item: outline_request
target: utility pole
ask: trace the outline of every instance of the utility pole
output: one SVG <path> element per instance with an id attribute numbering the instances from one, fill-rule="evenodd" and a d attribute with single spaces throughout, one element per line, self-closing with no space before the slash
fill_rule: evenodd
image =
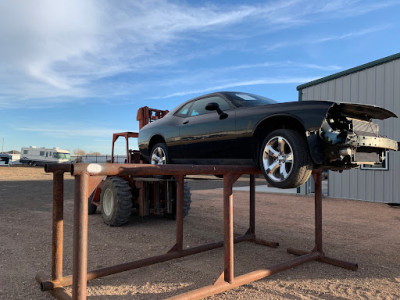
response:
<path id="1" fill-rule="evenodd" d="M 4 136 L 2 139 L 2 153 L 4 153 Z"/>

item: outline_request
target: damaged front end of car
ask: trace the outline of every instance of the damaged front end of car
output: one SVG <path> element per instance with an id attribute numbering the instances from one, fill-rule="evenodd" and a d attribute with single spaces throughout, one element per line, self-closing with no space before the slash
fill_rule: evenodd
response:
<path id="1" fill-rule="evenodd" d="M 386 151 L 391 150 L 398 151 L 398 142 L 379 135 L 379 126 L 371 121 L 371 119 L 378 119 L 382 120 L 391 117 L 397 117 L 394 113 L 379 107 L 367 105 L 344 103 L 335 103 L 329 109 L 318 131 L 309 134 L 309 143 L 312 147 L 311 154 L 316 150 L 319 154 L 314 161 L 323 168 L 328 168 L 334 170 L 340 170 L 359 167 L 362 164 L 372 164 L 382 163 L 385 158 Z"/>

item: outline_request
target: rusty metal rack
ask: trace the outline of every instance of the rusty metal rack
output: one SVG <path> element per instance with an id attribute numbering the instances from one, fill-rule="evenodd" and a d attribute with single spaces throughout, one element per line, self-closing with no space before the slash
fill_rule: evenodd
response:
<path id="1" fill-rule="evenodd" d="M 54 164 L 45 166 L 46 172 L 52 172 L 54 177 L 53 196 L 52 268 L 50 281 L 41 271 L 35 276 L 40 285 L 42 291 L 50 291 L 57 299 L 70 299 L 79 300 L 86 299 L 87 281 L 97 278 L 162 262 L 199 253 L 224 246 L 224 271 L 214 284 L 175 296 L 169 299 L 199 299 L 247 284 L 311 261 L 315 260 L 351 270 L 357 270 L 358 265 L 325 256 L 322 247 L 322 203 L 321 170 L 314 170 L 313 175 L 315 183 L 315 248 L 310 252 L 287 248 L 288 252 L 300 256 L 290 261 L 235 277 L 234 272 L 234 243 L 248 241 L 271 247 L 278 247 L 278 243 L 256 238 L 255 229 L 255 175 L 261 172 L 252 166 L 205 166 L 183 165 L 164 165 L 160 166 L 140 164 L 136 165 L 128 164 L 80 164 L 70 165 Z M 107 175 L 131 175 L 136 176 L 173 175 L 177 182 L 176 241 L 175 245 L 165 254 L 91 271 L 87 271 L 88 189 L 96 182 L 96 177 Z M 183 249 L 183 201 L 184 175 L 208 175 L 223 175 L 224 240 L 187 249 Z M 63 176 L 64 172 L 70 172 L 75 178 L 74 203 L 73 252 L 73 274 L 69 276 L 63 276 Z M 243 235 L 235 237 L 233 230 L 233 203 L 232 186 L 242 174 L 250 174 L 250 205 L 249 230 Z M 65 291 L 64 287 L 72 285 L 72 297 Z"/>

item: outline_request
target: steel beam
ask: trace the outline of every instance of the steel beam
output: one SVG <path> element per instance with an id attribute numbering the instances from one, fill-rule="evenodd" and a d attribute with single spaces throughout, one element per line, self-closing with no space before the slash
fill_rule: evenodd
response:
<path id="1" fill-rule="evenodd" d="M 53 173 L 53 201 L 52 238 L 52 269 L 51 276 L 52 280 L 60 280 L 63 275 L 63 194 L 64 184 L 63 177 L 64 171 L 57 171 Z"/>
<path id="2" fill-rule="evenodd" d="M 74 215 L 73 240 L 73 273 L 72 296 L 74 300 L 86 300 L 87 276 L 87 244 L 88 230 L 87 226 L 88 222 L 88 199 L 87 201 L 88 174 L 84 173 L 75 177 Z"/>
<path id="3" fill-rule="evenodd" d="M 314 248 L 311 252 L 315 252 L 320 254 L 320 256 L 317 260 L 321 262 L 344 268 L 349 270 L 356 271 L 358 268 L 358 264 L 344 261 L 332 258 L 325 256 L 323 250 L 322 227 L 322 200 L 323 196 L 322 191 L 322 169 L 312 170 L 312 175 L 314 180 L 315 188 L 315 200 L 314 198 L 315 206 L 315 244 Z M 310 252 L 292 248 L 288 248 L 286 252 L 296 255 L 304 255 Z"/>
<path id="4" fill-rule="evenodd" d="M 212 175 L 219 174 L 217 175 L 234 174 L 261 174 L 261 171 L 257 168 L 253 166 L 227 165 L 219 165 L 215 166 L 209 165 L 176 165 L 172 164 L 166 165 L 136 164 L 99 164 L 95 163 L 89 164 L 82 164 L 80 163 L 71 165 L 71 174 L 75 176 L 84 173 L 86 173 L 92 176 L 130 176 L 128 175 L 137 176 L 174 175 Z"/>

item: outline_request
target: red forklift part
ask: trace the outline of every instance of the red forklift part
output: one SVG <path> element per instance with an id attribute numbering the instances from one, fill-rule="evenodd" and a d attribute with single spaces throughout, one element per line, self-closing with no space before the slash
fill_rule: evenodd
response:
<path id="1" fill-rule="evenodd" d="M 137 116 L 137 121 L 139 121 L 139 130 L 146 125 L 152 122 L 152 121 L 160 119 L 164 117 L 169 111 L 167 110 L 161 110 L 150 108 L 146 106 L 138 109 Z"/>
<path id="2" fill-rule="evenodd" d="M 112 163 L 114 163 L 114 153 L 115 143 L 119 137 L 124 137 L 126 141 L 126 145 L 127 161 L 124 163 L 132 163 L 131 160 L 131 158 L 129 146 L 129 138 L 136 138 L 138 137 L 138 133 L 136 132 L 122 132 L 120 133 L 114 133 L 113 136 L 112 146 L 112 150 L 111 157 L 112 155 L 111 162 Z"/>

